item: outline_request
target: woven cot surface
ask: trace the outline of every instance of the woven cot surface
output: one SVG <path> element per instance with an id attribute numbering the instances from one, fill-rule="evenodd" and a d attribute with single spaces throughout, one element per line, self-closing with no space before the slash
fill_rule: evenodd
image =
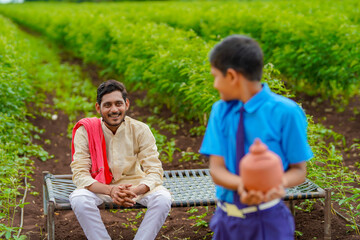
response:
<path id="1" fill-rule="evenodd" d="M 215 198 L 215 187 L 213 183 L 208 169 L 196 169 L 192 170 L 180 170 L 164 171 L 164 181 L 163 185 L 169 190 L 173 198 L 172 207 L 208 205 L 214 205 L 216 201 Z M 66 208 L 70 209 L 69 196 L 76 188 L 71 179 L 71 175 L 56 175 L 48 174 L 44 177 L 47 196 L 44 197 L 55 203 L 55 205 L 59 204 Z M 324 191 L 309 180 L 306 180 L 302 185 L 287 189 L 285 200 L 324 197 Z"/>

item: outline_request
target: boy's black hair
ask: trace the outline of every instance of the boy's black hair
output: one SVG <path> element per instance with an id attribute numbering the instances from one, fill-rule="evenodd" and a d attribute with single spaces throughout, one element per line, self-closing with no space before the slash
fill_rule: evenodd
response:
<path id="1" fill-rule="evenodd" d="M 227 37 L 213 48 L 210 54 L 210 64 L 214 67 L 218 69 L 222 72 L 225 77 L 228 69 L 231 68 L 240 73 L 244 75 L 244 77 L 250 81 L 260 81 L 262 77 L 263 61 L 263 54 L 261 49 L 259 45 L 256 41 L 251 38 L 245 36 L 239 35 L 232 35 Z"/>
<path id="2" fill-rule="evenodd" d="M 115 80 L 111 79 L 111 80 L 106 81 L 101 84 L 100 85 L 97 90 L 97 102 L 100 106 L 101 105 L 102 97 L 106 94 L 107 94 L 111 93 L 115 91 L 119 91 L 123 94 L 122 95 L 125 102 L 127 98 L 127 92 L 125 87 L 124 84 Z"/>

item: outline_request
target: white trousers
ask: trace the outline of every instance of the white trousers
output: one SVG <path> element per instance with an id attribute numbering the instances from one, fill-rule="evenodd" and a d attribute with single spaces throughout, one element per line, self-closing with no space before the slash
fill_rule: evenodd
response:
<path id="1" fill-rule="evenodd" d="M 106 240 L 111 239 L 101 218 L 100 212 L 97 206 L 103 203 L 102 199 L 92 192 L 86 189 L 77 189 L 71 194 L 69 198 L 71 206 L 88 240 Z M 164 190 L 159 190 L 142 198 L 137 202 L 147 207 L 147 211 L 134 239 L 137 240 L 154 240 L 165 221 L 171 207 L 171 196 L 169 192 Z"/>

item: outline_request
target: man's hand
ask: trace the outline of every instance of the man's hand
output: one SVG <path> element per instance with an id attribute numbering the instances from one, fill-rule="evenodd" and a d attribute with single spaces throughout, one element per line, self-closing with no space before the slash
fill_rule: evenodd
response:
<path id="1" fill-rule="evenodd" d="M 147 185 L 143 184 L 138 185 L 137 187 L 130 189 L 137 195 L 141 195 L 147 193 L 149 190 L 150 192 L 150 188 Z"/>
<path id="2" fill-rule="evenodd" d="M 111 187 L 110 195 L 113 200 L 113 202 L 121 206 L 127 207 L 131 207 L 136 203 L 133 199 L 138 196 L 134 193 L 134 192 L 130 190 L 131 184 L 125 184 L 123 185 Z"/>

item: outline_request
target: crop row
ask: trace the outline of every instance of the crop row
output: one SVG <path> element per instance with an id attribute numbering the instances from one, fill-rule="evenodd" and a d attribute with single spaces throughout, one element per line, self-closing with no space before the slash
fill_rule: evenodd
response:
<path id="1" fill-rule="evenodd" d="M 214 44 L 212 41 L 206 42 L 192 31 L 173 28 L 163 23 L 145 22 L 135 22 L 114 14 L 106 14 L 101 11 L 96 12 L 66 4 L 54 5 L 30 4 L 25 8 L 19 8 L 12 6 L 1 8 L 2 13 L 12 18 L 19 23 L 42 33 L 58 43 L 63 45 L 87 62 L 92 62 L 104 67 L 104 72 L 113 72 L 123 75 L 127 84 L 146 90 L 157 102 L 165 104 L 175 112 L 185 114 L 189 117 L 197 117 L 200 121 L 204 121 L 204 113 L 208 114 L 214 101 L 218 98 L 218 93 L 212 88 L 212 78 L 209 73 L 208 53 Z M 283 86 L 281 81 L 271 78 L 272 67 L 265 68 L 264 77 L 272 88 L 282 92 Z"/>
<path id="2" fill-rule="evenodd" d="M 46 92 L 55 94 L 55 107 L 68 113 L 73 120 L 81 112 L 93 110 L 96 89 L 89 80 L 83 79 L 80 70 L 66 64 L 62 64 L 54 47 L 50 50 L 44 41 L 26 35 L 7 19 L 0 16 L 0 115 L 0 233 L 0 239 L 25 239 L 25 235 L 20 235 L 21 229 L 14 225 L 14 219 L 26 204 L 26 194 L 40 194 L 33 191 L 31 184 L 33 170 L 34 158 L 44 161 L 52 157 L 40 146 L 33 143 L 33 139 L 38 139 L 43 131 L 31 124 L 29 120 L 33 115 L 34 109 L 28 110 L 29 106 L 40 108 L 49 107 L 44 102 Z M 39 112 L 46 117 L 51 117 L 50 113 Z M 92 103 L 88 100 L 92 94 Z M 48 144 L 52 143 L 47 140 Z"/>
<path id="3" fill-rule="evenodd" d="M 340 1 L 321 1 L 292 1 L 220 2 L 186 2 L 128 3 L 84 4 L 70 5 L 71 9 L 85 9 L 94 16 L 111 16 L 139 24 L 153 22 L 160 24 L 164 23 L 172 27 L 194 32 L 211 45 L 227 35 L 237 33 L 249 35 L 260 41 L 265 53 L 266 61 L 271 62 L 289 79 L 295 89 L 305 91 L 309 93 L 321 93 L 326 96 L 350 96 L 358 92 L 360 68 L 360 45 L 359 2 L 354 0 Z M 69 5 L 62 5 L 61 10 L 68 9 Z M 51 9 L 56 7 L 47 5 L 45 8 Z"/>
<path id="4" fill-rule="evenodd" d="M 18 34 L 15 27 L 7 20 L 0 16 L 0 77 L 0 155 L 0 207 L 0 217 L 1 221 L 0 226 L 0 238 L 7 239 L 16 234 L 18 229 L 13 224 L 13 217 L 16 212 L 24 206 L 22 202 L 15 199 L 22 194 L 19 193 L 29 186 L 24 184 L 24 178 L 31 178 L 32 169 L 30 157 L 35 156 L 46 158 L 47 154 L 39 146 L 32 144 L 32 131 L 39 131 L 25 118 L 29 116 L 25 103 L 33 98 L 35 93 L 31 85 L 31 77 L 28 72 L 22 66 L 26 65 L 31 65 L 29 49 L 29 44 L 21 40 L 22 36 Z"/>
<path id="5" fill-rule="evenodd" d="M 126 17 L 132 21 L 153 21 L 159 23 L 165 23 L 173 27 L 194 31 L 205 40 L 218 40 L 230 34 L 237 33 L 249 35 L 260 41 L 265 53 L 266 61 L 271 62 L 293 83 L 294 88 L 304 91 L 321 93 L 326 96 L 335 96 L 339 94 L 343 96 L 352 95 L 359 91 L 353 90 L 359 86 L 360 62 L 360 48 L 359 1 L 348 0 L 348 1 L 295 1 L 238 2 L 218 3 L 178 3 L 136 4 L 87 5 L 93 11 L 107 12 L 110 8 L 119 16 Z"/>

